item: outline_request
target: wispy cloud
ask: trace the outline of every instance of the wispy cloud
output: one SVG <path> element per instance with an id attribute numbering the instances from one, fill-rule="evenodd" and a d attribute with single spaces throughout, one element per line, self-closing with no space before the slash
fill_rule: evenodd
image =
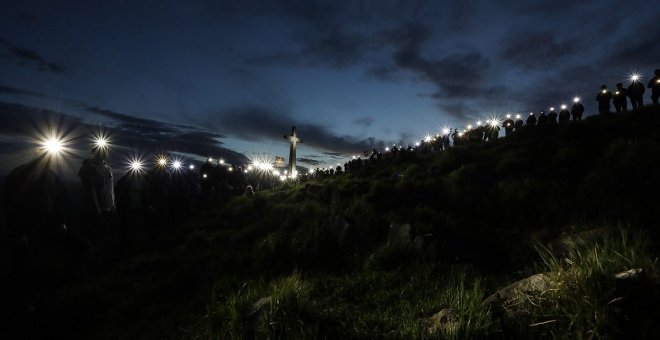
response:
<path id="1" fill-rule="evenodd" d="M 69 71 L 68 68 L 61 64 L 47 60 L 38 52 L 13 43 L 0 37 L 0 45 L 8 52 L 7 56 L 16 61 L 18 65 L 32 65 L 36 66 L 38 70 L 58 74 L 63 74 Z"/>

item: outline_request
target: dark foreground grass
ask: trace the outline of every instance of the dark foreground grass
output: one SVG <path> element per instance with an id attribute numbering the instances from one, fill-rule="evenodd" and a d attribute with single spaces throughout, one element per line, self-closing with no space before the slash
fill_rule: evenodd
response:
<path id="1" fill-rule="evenodd" d="M 465 145 L 440 153 L 410 153 L 399 158 L 385 158 L 376 166 L 353 173 L 296 184 L 216 203 L 199 211 L 188 223 L 160 236 L 164 241 L 155 249 L 134 252 L 128 260 L 96 270 L 95 274 L 62 289 L 38 304 L 37 315 L 32 317 L 33 331 L 40 338 L 151 339 L 258 339 L 563 338 L 649 338 L 658 313 L 645 311 L 660 301 L 657 264 L 657 219 L 660 164 L 659 109 L 646 108 L 625 116 L 597 117 L 564 126 L 524 131 L 512 137 L 483 145 Z M 481 301 L 501 287 L 537 272 L 548 273 L 550 289 L 524 295 L 511 315 Z M 428 330 L 430 317 L 443 309 L 454 309 L 458 319 L 432 334 Z M 412 243 L 387 242 L 391 223 L 410 223 Z M 642 269 L 642 275 L 632 279 L 615 279 L 614 274 L 631 269 Z M 582 237 L 577 230 L 606 230 L 597 237 Z M 261 300 L 261 307 L 250 311 Z"/>

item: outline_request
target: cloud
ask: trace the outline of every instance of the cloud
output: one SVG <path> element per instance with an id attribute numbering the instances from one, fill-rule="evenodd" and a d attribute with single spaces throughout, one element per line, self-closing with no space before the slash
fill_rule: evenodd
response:
<path id="1" fill-rule="evenodd" d="M 353 120 L 353 124 L 357 125 L 361 125 L 367 127 L 372 125 L 374 121 L 375 120 L 371 117 L 363 117 Z"/>
<path id="2" fill-rule="evenodd" d="M 219 114 L 220 120 L 219 128 L 223 128 L 226 133 L 242 139 L 251 141 L 272 140 L 283 140 L 284 134 L 288 134 L 292 126 L 296 126 L 299 137 L 303 139 L 303 143 L 308 146 L 341 154 L 350 154 L 380 146 L 385 144 L 372 138 L 358 138 L 346 135 L 337 135 L 324 126 L 302 122 L 296 122 L 286 113 L 272 110 L 257 106 L 247 106 L 223 111 Z"/>
<path id="3" fill-rule="evenodd" d="M 137 150 L 143 154 L 167 152 L 174 152 L 194 155 L 205 158 L 211 155 L 220 155 L 231 163 L 242 163 L 247 162 L 247 158 L 242 154 L 220 146 L 223 143 L 218 140 L 225 137 L 216 133 L 199 129 L 184 128 L 178 125 L 132 117 L 107 110 L 95 108 L 97 112 L 102 112 L 119 119 L 116 125 L 102 127 L 111 138 L 113 145 L 120 149 Z M 76 140 L 76 148 L 84 151 L 88 148 L 85 143 L 88 134 L 99 129 L 97 125 L 86 123 L 82 119 L 63 113 L 50 110 L 10 103 L 0 102 L 0 134 L 8 135 L 33 136 L 36 128 L 44 122 L 55 122 L 59 126 L 66 126 Z"/>
<path id="4" fill-rule="evenodd" d="M 505 60 L 514 64 L 518 67 L 525 69 L 551 68 L 559 62 L 564 59 L 575 53 L 580 43 L 575 39 L 559 39 L 556 34 L 549 32 L 533 32 L 516 36 L 515 39 L 509 39 L 510 42 L 502 49 L 500 56 Z M 506 36 L 512 38 L 516 34 L 512 32 Z"/>
<path id="5" fill-rule="evenodd" d="M 338 69 L 344 68 L 359 63 L 367 50 L 373 43 L 360 34 L 356 33 L 348 33 L 339 27 L 333 27 L 321 31 L 315 36 L 307 36 L 300 38 L 302 47 L 297 50 L 269 54 L 246 59 L 246 64 L 272 66 L 326 66 Z"/>
<path id="6" fill-rule="evenodd" d="M 317 160 L 306 158 L 297 158 L 297 162 L 300 162 L 308 164 L 312 166 L 316 166 L 317 165 L 322 164 L 322 162 Z"/>
<path id="7" fill-rule="evenodd" d="M 3 46 L 8 53 L 10 58 L 17 61 L 18 65 L 35 64 L 38 70 L 58 74 L 63 74 L 68 71 L 68 68 L 58 63 L 45 60 L 38 52 L 14 44 L 0 37 L 0 46 Z"/>
<path id="8" fill-rule="evenodd" d="M 47 98 L 47 96 L 43 95 L 43 94 L 26 90 L 23 90 L 8 86 L 0 85 L 0 93 L 16 95 L 26 95 L 30 96 L 43 98 Z"/>

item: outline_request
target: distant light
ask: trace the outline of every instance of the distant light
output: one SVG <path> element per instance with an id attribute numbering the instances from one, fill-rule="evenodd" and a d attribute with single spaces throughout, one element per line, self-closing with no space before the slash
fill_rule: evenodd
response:
<path id="1" fill-rule="evenodd" d="M 496 119 L 493 119 L 490 123 L 491 127 L 498 127 L 499 123 Z"/>
<path id="2" fill-rule="evenodd" d="M 189 168 L 190 170 L 194 170 L 195 168 L 195 166 L 194 165 L 190 165 Z"/>
<path id="3" fill-rule="evenodd" d="M 230 172 L 234 171 L 233 170 L 233 167 L 229 167 L 228 170 Z"/>
<path id="4" fill-rule="evenodd" d="M 427 134 L 424 138 L 424 142 L 428 142 L 427 143 L 432 141 L 433 137 L 431 135 Z"/>
<path id="5" fill-rule="evenodd" d="M 522 114 L 516 114 L 515 118 L 518 120 L 519 118 L 520 120 L 522 116 L 520 115 Z"/>
<path id="6" fill-rule="evenodd" d="M 506 114 L 506 118 L 510 119 L 512 116 L 511 114 Z"/>
<path id="7" fill-rule="evenodd" d="M 244 173 L 247 174 L 248 172 L 247 168 L 245 171 L 244 169 Z"/>
<path id="8" fill-rule="evenodd" d="M 208 162 L 213 162 L 213 158 L 211 157 L 209 157 L 208 160 Z"/>
<path id="9" fill-rule="evenodd" d="M 314 169 L 310 169 L 308 172 L 310 174 L 312 174 L 316 171 Z"/>
<path id="10" fill-rule="evenodd" d="M 573 98 L 573 102 L 575 103 L 579 103 L 581 99 L 579 98 L 581 97 L 577 97 L 577 96 Z"/>
<path id="11" fill-rule="evenodd" d="M 281 181 L 285 181 L 287 177 L 283 175 L 279 177 Z"/>
<path id="12" fill-rule="evenodd" d="M 182 166 L 182 163 L 178 160 L 174 160 L 172 164 L 172 166 L 175 170 L 179 170 Z"/>
<path id="13" fill-rule="evenodd" d="M 529 113 L 531 117 L 532 116 L 535 114 L 532 112 Z"/>
<path id="14" fill-rule="evenodd" d="M 130 163 L 131 169 L 132 171 L 137 172 L 141 172 L 143 168 L 143 164 L 139 160 L 135 160 Z"/>
<path id="15" fill-rule="evenodd" d="M 390 151 L 390 149 L 391 148 L 387 147 L 385 149 L 386 152 Z"/>
<path id="16" fill-rule="evenodd" d="M 163 166 L 165 166 L 167 163 L 167 159 L 163 157 L 160 157 L 157 162 L 158 162 L 158 165 Z"/>
<path id="17" fill-rule="evenodd" d="M 458 137 L 463 137 L 464 133 L 465 132 L 459 132 L 458 135 Z"/>
<path id="18" fill-rule="evenodd" d="M 481 126 L 482 125 L 482 121 L 480 120 L 476 122 L 476 124 L 477 126 Z"/>
<path id="19" fill-rule="evenodd" d="M 632 83 L 636 82 L 640 80 L 642 76 L 640 73 L 636 72 L 631 72 L 628 77 L 630 83 Z"/>
<path id="20" fill-rule="evenodd" d="M 564 111 L 567 107 L 567 105 L 563 104 L 561 106 L 562 111 L 563 109 Z"/>
<path id="21" fill-rule="evenodd" d="M 471 130 L 473 126 L 470 124 L 468 126 L 467 124 L 467 129 L 470 130 Z"/>
<path id="22" fill-rule="evenodd" d="M 552 107 L 551 106 L 550 111 L 554 111 L 555 109 L 556 108 Z"/>
<path id="23" fill-rule="evenodd" d="M 53 156 L 56 156 L 60 154 L 63 150 L 63 143 L 60 138 L 55 137 L 51 137 L 42 143 L 42 148 L 49 154 Z"/>
<path id="24" fill-rule="evenodd" d="M 202 177 L 205 178 L 209 177 L 208 176 L 205 172 Z"/>
<path id="25" fill-rule="evenodd" d="M 620 94 L 620 91 L 616 91 L 615 93 L 616 95 Z"/>
<path id="26" fill-rule="evenodd" d="M 442 131 L 443 135 L 448 135 L 450 133 L 450 129 L 448 128 L 444 128 Z"/>
<path id="27" fill-rule="evenodd" d="M 416 142 L 415 145 L 417 147 L 421 146 L 420 145 L 420 142 Z"/>
<path id="28" fill-rule="evenodd" d="M 101 149 L 105 149 L 108 147 L 108 143 L 107 140 L 102 137 L 95 139 L 95 144 L 97 148 Z"/>
<path id="29" fill-rule="evenodd" d="M 219 164 L 224 164 L 225 163 L 224 159 L 220 159 L 219 162 Z"/>

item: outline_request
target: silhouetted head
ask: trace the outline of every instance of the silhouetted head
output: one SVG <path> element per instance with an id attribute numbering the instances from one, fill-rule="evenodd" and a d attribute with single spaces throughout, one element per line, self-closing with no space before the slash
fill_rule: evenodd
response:
<path id="1" fill-rule="evenodd" d="M 623 87 L 622 83 L 617 83 L 616 86 L 619 90 L 620 89 Z"/>
<path id="2" fill-rule="evenodd" d="M 600 88 L 601 90 L 606 89 L 607 89 L 607 86 L 606 85 L 602 85 Z"/>
<path id="3" fill-rule="evenodd" d="M 654 72 L 655 75 L 659 75 L 660 77 L 660 69 L 656 69 Z"/>

